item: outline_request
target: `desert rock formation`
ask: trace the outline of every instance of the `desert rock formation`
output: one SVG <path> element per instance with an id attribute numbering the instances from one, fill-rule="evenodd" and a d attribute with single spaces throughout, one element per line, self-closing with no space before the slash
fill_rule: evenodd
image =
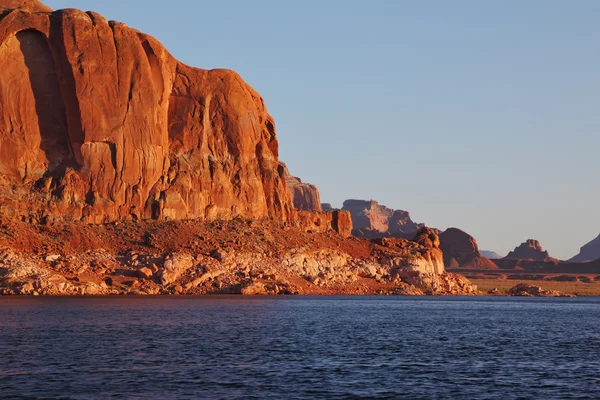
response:
<path id="1" fill-rule="evenodd" d="M 294 207 L 297 210 L 313 211 L 318 212 L 324 211 L 321 206 L 319 192 L 316 186 L 314 185 L 302 182 L 300 178 L 292 176 L 288 168 L 284 162 L 279 162 L 280 170 L 283 170 L 283 175 L 285 178 L 286 184 L 291 196 Z M 324 210 L 328 212 L 332 210 Z"/>
<path id="2" fill-rule="evenodd" d="M 517 247 L 504 258 L 509 259 L 515 259 L 537 261 L 548 261 L 555 260 L 551 257 L 550 257 L 548 252 L 543 250 L 542 246 L 540 245 L 539 241 L 533 239 L 529 239 Z"/>
<path id="3" fill-rule="evenodd" d="M 344 202 L 342 209 L 351 212 L 354 229 L 353 234 L 358 237 L 365 238 L 373 238 L 389 236 L 406 237 L 411 237 L 425 226 L 424 225 L 413 222 L 408 212 L 401 210 L 393 210 L 373 200 L 368 201 L 362 200 L 349 199 Z"/>
<path id="4" fill-rule="evenodd" d="M 582 247 L 581 248 L 579 254 L 569 260 L 571 262 L 587 262 L 594 261 L 600 259 L 600 235 L 593 240 Z"/>
<path id="5" fill-rule="evenodd" d="M 488 259 L 482 256 L 480 252 L 476 241 L 472 236 L 461 230 L 456 228 L 450 228 L 439 235 L 440 241 L 440 247 L 444 255 L 444 261 L 447 268 L 465 268 L 488 269 L 497 269 L 498 267 Z"/>
<path id="6" fill-rule="evenodd" d="M 36 221 L 59 219 L 97 223 L 119 220 L 254 217 L 272 216 L 287 221 L 293 213 L 292 204 L 278 162 L 278 146 L 273 118 L 268 114 L 262 98 L 233 71 L 196 69 L 176 61 L 161 44 L 152 37 L 95 13 L 69 9 L 52 12 L 36 1 L 0 0 L 0 7 L 8 8 L 0 16 L 0 202 L 5 215 Z"/>

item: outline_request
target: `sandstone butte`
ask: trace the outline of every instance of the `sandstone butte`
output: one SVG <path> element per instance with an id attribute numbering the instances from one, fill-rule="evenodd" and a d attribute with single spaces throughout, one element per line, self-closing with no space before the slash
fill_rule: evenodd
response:
<path id="1" fill-rule="evenodd" d="M 161 44 L 150 36 L 94 13 L 70 9 L 53 12 L 37 1 L 0 0 L 0 31 L 0 180 L 3 208 L 19 216 L 26 214 L 33 219 L 63 217 L 92 224 L 127 219 L 158 219 L 258 217 L 273 216 L 282 220 L 294 219 L 293 208 L 278 161 L 278 146 L 273 118 L 267 112 L 263 99 L 233 71 L 192 68 L 175 60 Z"/>
<path id="2" fill-rule="evenodd" d="M 537 261 L 555 261 L 557 260 L 549 256 L 548 251 L 544 251 L 541 245 L 538 240 L 528 239 L 527 241 L 518 246 L 504 258 L 509 259 L 515 259 Z"/>
<path id="3" fill-rule="evenodd" d="M 122 23 L 109 21 L 97 13 L 69 9 L 54 11 L 34 0 L 0 0 L 0 294 L 184 294 L 229 293 L 262 294 L 301 293 L 332 294 L 336 293 L 473 294 L 477 290 L 464 277 L 446 272 L 436 231 L 411 224 L 413 239 L 377 239 L 373 242 L 351 238 L 352 216 L 348 210 L 320 211 L 318 192 L 296 180 L 288 187 L 291 176 L 279 159 L 275 124 L 260 96 L 233 71 L 196 69 L 178 62 L 157 40 Z M 401 227 L 409 215 L 398 214 L 391 225 Z M 299 188 L 300 200 L 296 211 L 291 196 Z M 389 227 L 392 215 L 384 223 Z"/>
<path id="4" fill-rule="evenodd" d="M 443 252 L 445 264 L 447 268 L 494 269 L 498 269 L 497 265 L 482 255 L 479 250 L 478 244 L 474 237 L 459 229 L 455 228 L 450 228 L 440 234 L 440 247 Z"/>

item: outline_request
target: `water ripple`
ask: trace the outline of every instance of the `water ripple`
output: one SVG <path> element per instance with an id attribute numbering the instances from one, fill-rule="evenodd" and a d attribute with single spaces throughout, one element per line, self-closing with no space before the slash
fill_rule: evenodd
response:
<path id="1" fill-rule="evenodd" d="M 170 398 L 185 399 L 209 398 L 246 399 L 429 399 L 434 398 L 529 399 L 600 399 L 600 299 L 408 298 L 134 298 L 0 298 L 0 398 L 102 399 L 107 398 L 152 399 Z"/>

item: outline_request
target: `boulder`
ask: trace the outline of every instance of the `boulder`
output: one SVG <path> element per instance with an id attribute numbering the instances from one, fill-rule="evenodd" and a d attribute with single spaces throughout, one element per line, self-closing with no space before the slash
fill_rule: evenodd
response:
<path id="1" fill-rule="evenodd" d="M 255 282 L 243 287 L 242 286 L 241 293 L 243 295 L 266 295 L 267 291 L 264 284 L 259 282 Z"/>
<path id="2" fill-rule="evenodd" d="M 444 262 L 447 268 L 457 268 L 494 269 L 498 269 L 498 266 L 488 259 L 482 256 L 480 252 L 476 241 L 472 236 L 461 230 L 456 228 L 450 228 L 440 234 L 440 247 L 444 255 Z"/>
<path id="3" fill-rule="evenodd" d="M 148 267 L 142 267 L 137 270 L 137 276 L 143 279 L 150 279 L 153 275 L 153 270 Z"/>

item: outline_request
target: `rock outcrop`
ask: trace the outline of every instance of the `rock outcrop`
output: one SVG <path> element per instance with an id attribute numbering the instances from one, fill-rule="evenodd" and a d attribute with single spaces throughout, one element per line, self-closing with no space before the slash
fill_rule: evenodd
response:
<path id="1" fill-rule="evenodd" d="M 576 297 L 571 294 L 566 294 L 562 292 L 553 290 L 546 290 L 540 287 L 522 283 L 513 287 L 508 291 L 508 295 L 513 296 L 538 297 Z"/>
<path id="2" fill-rule="evenodd" d="M 556 260 L 549 256 L 548 251 L 544 251 L 538 240 L 529 239 L 517 247 L 504 258 L 509 259 L 515 259 L 537 261 L 549 261 Z"/>
<path id="3" fill-rule="evenodd" d="M 593 240 L 582 247 L 581 248 L 579 253 L 568 261 L 570 262 L 588 262 L 598 260 L 600 259 L 600 235 Z"/>
<path id="4" fill-rule="evenodd" d="M 346 238 L 352 235 L 352 220 L 349 211 L 339 210 L 334 211 L 324 212 L 315 212 L 299 211 L 296 215 L 296 224 L 301 228 L 308 232 L 319 233 L 325 233 L 331 231 L 335 231 L 342 237 Z"/>
<path id="5" fill-rule="evenodd" d="M 288 168 L 284 162 L 279 162 L 280 171 L 283 170 L 283 175 L 285 178 L 286 184 L 291 196 L 294 207 L 297 210 L 301 210 L 319 212 L 323 211 L 321 205 L 319 192 L 316 186 L 314 185 L 302 182 L 300 178 L 292 176 Z"/>
<path id="6" fill-rule="evenodd" d="M 444 255 L 444 261 L 447 268 L 463 268 L 486 269 L 498 269 L 497 265 L 481 255 L 476 240 L 470 235 L 463 231 L 456 228 L 450 228 L 439 235 L 440 241 L 440 247 Z"/>
<path id="7" fill-rule="evenodd" d="M 393 210 L 373 200 L 368 201 L 351 199 L 345 201 L 342 209 L 351 212 L 354 229 L 353 234 L 358 237 L 363 238 L 369 238 L 388 237 L 392 236 L 399 237 L 410 238 L 416 234 L 424 225 L 413 222 L 408 212 L 401 210 Z"/>
<path id="8" fill-rule="evenodd" d="M 97 13 L 68 9 L 53 12 L 37 1 L 0 0 L 0 7 L 7 8 L 0 15 L 0 203 L 3 215 L 34 221 L 62 219 L 92 223 L 101 223 L 118 220 L 203 218 L 214 219 L 274 217 L 286 221 L 294 212 L 278 160 L 278 146 L 273 118 L 269 115 L 261 97 L 233 71 L 196 69 L 179 62 L 154 38 L 118 22 L 108 21 Z"/>

